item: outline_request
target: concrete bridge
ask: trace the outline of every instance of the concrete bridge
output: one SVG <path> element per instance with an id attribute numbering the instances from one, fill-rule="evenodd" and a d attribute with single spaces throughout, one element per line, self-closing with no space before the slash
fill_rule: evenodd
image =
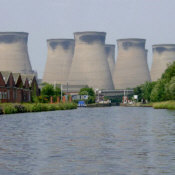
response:
<path id="1" fill-rule="evenodd" d="M 109 97 L 115 97 L 123 95 L 134 95 L 134 90 L 130 89 L 128 90 L 124 89 L 126 90 L 122 89 L 120 90 L 101 90 L 100 96 L 101 95 Z"/>

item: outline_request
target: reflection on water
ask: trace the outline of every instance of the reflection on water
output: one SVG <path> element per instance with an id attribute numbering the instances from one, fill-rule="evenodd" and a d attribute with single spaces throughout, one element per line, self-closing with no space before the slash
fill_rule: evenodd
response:
<path id="1" fill-rule="evenodd" d="M 151 108 L 135 108 L 113 107 L 107 108 L 85 108 L 69 111 L 61 111 L 37 113 L 31 113 L 1 116 L 0 119 L 0 174 L 5 175 L 58 175 L 147 175 L 153 175 L 168 174 L 173 175 L 175 171 L 175 111 L 159 110 L 155 110 Z"/>

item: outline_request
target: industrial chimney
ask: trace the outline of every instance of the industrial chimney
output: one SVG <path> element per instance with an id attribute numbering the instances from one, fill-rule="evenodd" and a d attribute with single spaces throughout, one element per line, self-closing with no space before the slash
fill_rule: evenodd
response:
<path id="1" fill-rule="evenodd" d="M 33 73 L 29 58 L 28 51 L 27 43 L 28 41 L 28 33 L 20 32 L 0 32 L 0 70 L 3 71 L 10 71 L 18 73 L 25 73 L 23 74 Z"/>
<path id="2" fill-rule="evenodd" d="M 69 83 L 75 85 L 87 85 L 95 89 L 112 89 L 114 88 L 110 71 L 106 56 L 105 49 L 105 39 L 106 33 L 102 32 L 76 32 L 78 33 L 74 33 L 75 41 L 75 50 L 71 69 L 69 79 Z"/>
<path id="3" fill-rule="evenodd" d="M 150 75 L 147 63 L 147 50 L 145 50 L 145 39 L 119 39 L 121 40 L 117 40 L 118 48 L 118 52 L 117 61 L 115 67 L 114 75 L 113 78 L 115 89 L 120 89 L 133 88 L 137 86 L 138 85 L 142 84 L 147 81 L 150 81 Z"/>
<path id="4" fill-rule="evenodd" d="M 109 66 L 111 74 L 113 77 L 113 73 L 115 65 L 115 45 L 111 45 L 107 44 L 106 46 L 105 44 L 106 56 L 107 54 L 107 59 Z"/>
<path id="5" fill-rule="evenodd" d="M 152 46 L 153 50 L 153 61 L 151 69 L 151 77 L 152 81 L 155 81 L 159 79 L 162 75 L 168 66 L 168 64 L 170 64 L 174 62 L 175 60 L 175 44 L 160 44 L 158 45 L 154 45 Z"/>
<path id="6" fill-rule="evenodd" d="M 74 40 L 72 39 L 49 39 L 51 40 L 47 40 L 48 50 L 48 55 L 46 64 L 43 78 L 43 82 L 47 82 L 53 84 L 67 84 L 68 78 L 69 73 L 72 61 L 72 59 L 74 51 Z"/>

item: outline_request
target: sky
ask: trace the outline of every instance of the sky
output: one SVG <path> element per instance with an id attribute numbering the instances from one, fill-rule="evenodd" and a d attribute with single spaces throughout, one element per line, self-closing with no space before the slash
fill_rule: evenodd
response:
<path id="1" fill-rule="evenodd" d="M 102 31 L 107 32 L 106 41 L 107 44 L 116 44 L 116 39 L 127 38 L 142 38 L 146 39 L 146 47 L 148 50 L 148 64 L 150 69 L 152 61 L 152 44 L 175 44 L 175 0 L 0 0 L 0 32 L 14 31 L 17 32 L 28 32 L 29 34 L 28 49 L 31 62 L 33 69 L 38 71 L 39 78 L 42 78 L 47 57 L 47 45 L 46 40 L 53 38 L 74 38 L 73 33 L 81 31 Z M 116 58 L 117 56 L 117 46 L 116 48 Z"/>

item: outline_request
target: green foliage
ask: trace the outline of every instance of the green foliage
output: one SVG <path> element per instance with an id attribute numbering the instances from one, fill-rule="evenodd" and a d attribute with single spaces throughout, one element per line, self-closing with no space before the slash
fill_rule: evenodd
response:
<path id="1" fill-rule="evenodd" d="M 175 76 L 175 62 L 171 64 L 170 64 L 163 74 L 162 75 L 161 79 L 163 79 L 167 81 L 168 83 L 171 79 L 171 78 Z"/>
<path id="2" fill-rule="evenodd" d="M 5 103 L 7 104 L 1 104 L 0 107 L 2 110 L 4 114 L 22 113 L 25 112 L 35 112 L 48 111 L 61 110 L 76 109 L 77 107 L 78 106 L 74 103 L 63 103 L 55 104 L 33 103 L 29 104 L 31 103 L 17 104 L 9 104 Z"/>
<path id="3" fill-rule="evenodd" d="M 10 104 L 6 104 L 4 105 L 3 105 L 2 109 L 4 114 L 12 114 L 17 112 L 17 110 L 14 105 Z"/>
<path id="4" fill-rule="evenodd" d="M 150 98 L 152 102 L 161 101 L 162 101 L 166 100 L 167 96 L 166 98 L 165 84 L 165 80 L 161 79 L 157 81 L 154 87 L 151 92 Z"/>
<path id="5" fill-rule="evenodd" d="M 162 75 L 161 79 L 155 82 L 147 82 L 144 84 L 139 86 L 134 89 L 134 93 L 138 95 L 139 97 L 139 102 L 141 99 L 145 99 L 149 101 L 156 102 L 170 100 L 175 100 L 175 61 L 174 63 L 168 66 L 168 67 Z"/>
<path id="6" fill-rule="evenodd" d="M 175 76 L 173 77 L 172 77 L 169 83 L 168 83 L 166 87 L 166 91 L 168 95 L 170 100 L 171 100 L 175 99 Z"/>
<path id="7" fill-rule="evenodd" d="M 86 95 L 93 96 L 94 98 L 95 94 L 95 93 L 93 89 L 91 88 L 85 87 L 87 88 L 84 88 L 80 89 L 80 93 L 78 94 L 82 95 Z M 86 93 L 88 94 L 83 94 Z"/>
<path id="8" fill-rule="evenodd" d="M 158 109 L 175 109 L 175 101 L 165 101 L 163 102 L 158 102 L 153 104 L 153 108 Z"/>
<path id="9" fill-rule="evenodd" d="M 80 90 L 79 95 L 88 95 L 88 100 L 83 100 L 86 102 L 84 103 L 90 104 L 95 103 L 95 93 L 93 89 L 91 88 L 86 87 L 81 89 Z"/>
<path id="10" fill-rule="evenodd" d="M 141 84 L 139 87 L 138 85 L 135 89 L 134 87 L 134 94 L 138 95 L 138 99 L 140 102 L 143 97 L 143 93 L 142 86 Z"/>
<path id="11" fill-rule="evenodd" d="M 41 91 L 41 95 L 46 97 L 49 98 L 55 94 L 54 91 L 54 86 L 50 84 L 45 84 Z"/>
<path id="12" fill-rule="evenodd" d="M 48 103 L 50 100 L 51 95 L 53 97 L 53 101 L 55 102 L 57 101 L 57 97 L 60 97 L 61 95 L 61 89 L 57 87 L 54 89 L 54 86 L 50 84 L 46 83 L 44 83 L 44 85 L 41 91 L 41 96 L 38 97 L 38 101 L 35 102 L 46 103 Z"/>
<path id="13" fill-rule="evenodd" d="M 142 85 L 142 90 L 143 94 L 142 92 L 142 97 L 146 100 L 150 101 L 151 99 L 150 95 L 152 91 L 156 84 L 156 82 L 146 82 L 146 83 Z"/>
<path id="14" fill-rule="evenodd" d="M 89 104 L 95 103 L 95 96 L 89 96 L 88 100 L 87 101 L 88 105 Z"/>

